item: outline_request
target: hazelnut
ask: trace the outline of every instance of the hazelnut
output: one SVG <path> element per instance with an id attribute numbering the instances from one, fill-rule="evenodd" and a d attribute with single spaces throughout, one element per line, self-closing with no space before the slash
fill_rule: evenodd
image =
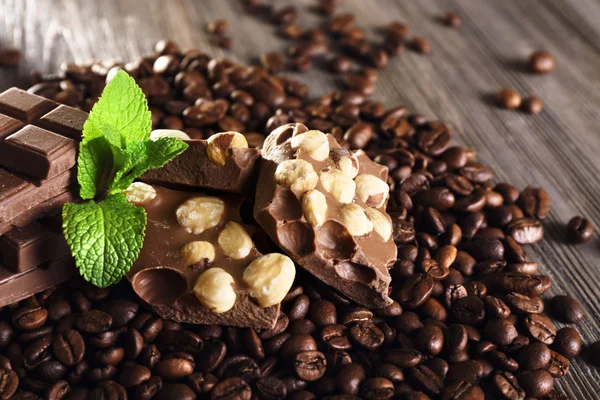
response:
<path id="1" fill-rule="evenodd" d="M 181 253 L 182 258 L 184 261 L 186 266 L 188 266 L 196 264 L 200 264 L 205 267 L 209 265 L 214 261 L 215 257 L 215 251 L 214 247 L 211 243 L 204 241 L 195 241 L 187 244 L 182 248 Z"/>
<path id="2" fill-rule="evenodd" d="M 327 136 L 323 132 L 316 130 L 311 130 L 292 137 L 290 141 L 291 148 L 295 151 L 300 149 L 308 154 L 313 159 L 319 161 L 325 160 L 329 155 L 329 144 Z"/>
<path id="3" fill-rule="evenodd" d="M 285 160 L 277 166 L 274 176 L 275 182 L 297 193 L 303 193 L 315 188 L 318 182 L 318 176 L 313 167 L 310 163 L 304 160 Z"/>
<path id="4" fill-rule="evenodd" d="M 326 168 L 320 171 L 320 179 L 324 189 L 340 202 L 345 204 L 353 202 L 356 190 L 356 185 L 354 181 L 340 170 L 336 168 Z"/>
<path id="5" fill-rule="evenodd" d="M 180 130 L 170 129 L 158 129 L 152 131 L 150 135 L 150 140 L 155 141 L 161 138 L 166 137 L 172 137 L 177 138 L 181 140 L 191 140 L 191 138 L 184 132 Z"/>
<path id="6" fill-rule="evenodd" d="M 248 144 L 246 138 L 240 133 L 232 131 L 222 132 L 210 136 L 207 140 L 207 156 L 212 163 L 220 166 L 224 166 L 228 157 L 231 155 L 231 149 L 236 148 L 248 148 Z"/>
<path id="7" fill-rule="evenodd" d="M 225 213 L 225 204 L 220 198 L 207 196 L 205 197 L 197 197 L 189 199 L 179 206 L 176 211 L 176 215 L 178 223 L 189 232 L 197 235 L 219 224 Z"/>
<path id="8" fill-rule="evenodd" d="M 322 225 L 326 219 L 327 211 L 327 202 L 325 197 L 322 193 L 317 190 L 311 190 L 304 195 L 302 199 L 302 208 L 303 214 L 306 219 L 313 227 L 317 227 Z"/>
<path id="9" fill-rule="evenodd" d="M 276 253 L 272 253 L 260 257 L 252 261 L 244 271 L 243 280 L 251 288 L 251 294 L 257 301 L 261 307 L 268 307 L 280 303 L 289 291 L 293 283 L 295 276 L 295 267 L 293 261 L 288 257 L 284 255 Z"/>
<path id="10" fill-rule="evenodd" d="M 226 256 L 235 259 L 242 259 L 248 256 L 253 247 L 252 239 L 244 227 L 240 224 L 233 221 L 229 221 L 219 235 L 218 238 L 218 243 Z"/>
<path id="11" fill-rule="evenodd" d="M 389 194 L 389 187 L 387 183 L 380 179 L 372 175 L 366 174 L 362 174 L 355 178 L 356 187 L 358 196 L 367 206 L 377 208 L 382 207 L 385 203 Z"/>
<path id="12" fill-rule="evenodd" d="M 344 149 L 336 149 L 331 151 L 330 155 L 336 166 L 343 173 L 349 177 L 353 179 L 358 175 L 359 169 L 359 163 L 358 158 L 356 154 L 348 150 Z"/>
<path id="13" fill-rule="evenodd" d="M 151 201 L 155 198 L 157 194 L 155 189 L 150 185 L 140 182 L 133 182 L 123 193 L 128 201 L 135 204 L 143 204 Z"/>
<path id="14" fill-rule="evenodd" d="M 346 227 L 351 235 L 356 236 L 365 236 L 371 233 L 373 229 L 373 224 L 362 207 L 354 203 L 350 203 L 343 207 L 340 213 L 341 221 Z"/>
<path id="15" fill-rule="evenodd" d="M 373 229 L 383 240 L 387 242 L 391 238 L 392 232 L 392 226 L 390 220 L 382 213 L 376 209 L 372 208 L 367 208 L 364 210 L 370 219 L 373 225 Z"/>
<path id="16" fill-rule="evenodd" d="M 218 313 L 222 313 L 231 309 L 234 305 L 236 301 L 236 294 L 234 290 L 235 283 L 233 277 L 227 272 L 220 268 L 210 268 L 199 275 L 193 289 L 194 294 L 198 300 L 203 306 L 212 311 Z"/>

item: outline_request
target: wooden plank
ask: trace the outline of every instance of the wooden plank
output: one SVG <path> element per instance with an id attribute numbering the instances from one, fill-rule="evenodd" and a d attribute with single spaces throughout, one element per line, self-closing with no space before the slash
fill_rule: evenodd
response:
<path id="1" fill-rule="evenodd" d="M 434 50 L 429 56 L 406 52 L 381 73 L 375 96 L 389 106 L 404 104 L 410 109 L 447 122 L 454 128 L 457 142 L 477 148 L 481 158 L 493 168 L 498 178 L 523 187 L 527 185 L 543 186 L 551 194 L 553 210 L 545 224 L 547 240 L 531 248 L 531 255 L 540 262 L 542 271 L 556 280 L 551 294 L 567 293 L 582 300 L 588 318 L 578 327 L 586 342 L 600 339 L 600 271 L 597 266 L 600 250 L 597 237 L 592 243 L 576 247 L 564 243 L 564 224 L 575 214 L 584 214 L 600 226 L 600 133 L 600 67 L 600 3 L 594 0 L 496 1 L 459 0 L 455 2 L 439 0 L 406 1 L 388 0 L 346 0 L 340 9 L 356 13 L 359 25 L 370 30 L 401 19 L 410 25 L 413 34 L 428 37 Z M 216 56 L 224 56 L 243 62 L 251 62 L 266 51 L 283 50 L 290 44 L 273 34 L 275 28 L 245 14 L 238 1 L 204 0 L 145 1 L 142 6 L 137 0 L 106 0 L 99 2 L 68 0 L 0 0 L 0 45 L 24 49 L 24 60 L 18 68 L 0 70 L 0 87 L 5 88 L 17 83 L 26 87 L 28 71 L 35 68 L 47 73 L 57 71 L 62 61 L 84 61 L 92 58 L 129 60 L 150 52 L 154 43 L 165 36 L 177 41 L 184 47 L 195 47 Z M 573 362 L 572 373 L 557 384 L 573 399 L 596 399 L 600 390 L 600 373 L 578 359 Z M 527 95 L 535 93 L 545 101 L 545 110 L 539 117 L 498 109 L 488 99 L 502 87 L 512 87 Z M 523 62 L 534 49 L 549 49 L 558 59 L 557 69 L 550 75 L 533 75 L 523 71 Z M 210 43 L 204 31 L 205 23 L 219 17 L 228 19 L 233 43 L 231 51 L 219 49 Z M 323 94 L 335 85 L 335 78 L 326 72 L 315 70 L 301 76 L 315 96 Z M 278 0 L 276 5 L 299 4 L 302 10 L 299 21 L 302 26 L 319 26 L 323 18 L 304 10 L 313 0 L 289 1 Z M 447 10 L 457 11 L 464 21 L 460 29 L 449 29 L 436 22 L 434 17 Z"/>

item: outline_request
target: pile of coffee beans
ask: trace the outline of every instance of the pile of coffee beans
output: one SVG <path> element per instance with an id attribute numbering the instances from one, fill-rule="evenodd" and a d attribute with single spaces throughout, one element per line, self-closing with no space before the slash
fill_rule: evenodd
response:
<path id="1" fill-rule="evenodd" d="M 387 308 L 370 310 L 356 305 L 343 296 L 302 273 L 284 301 L 282 313 L 274 329 L 259 331 L 219 326 L 189 326 L 163 320 L 144 308 L 125 285 L 100 290 L 74 281 L 3 309 L 0 320 L 0 399 L 20 392 L 20 398 L 81 399 L 87 398 L 192 399 L 197 396 L 215 399 L 355 399 L 484 399 L 484 395 L 500 399 L 567 399 L 553 384 L 569 372 L 569 359 L 578 355 L 583 345 L 580 334 L 572 327 L 557 329 L 545 311 L 564 323 L 577 324 L 584 314 L 577 300 L 561 295 L 546 303 L 541 297 L 551 286 L 550 278 L 538 273 L 538 264 L 528 259 L 523 246 L 543 239 L 543 220 L 549 215 L 550 201 L 547 191 L 532 186 L 520 191 L 509 183 L 493 183 L 493 173 L 478 160 L 474 150 L 451 145 L 452 130 L 446 125 L 409 112 L 404 106 L 389 108 L 369 97 L 377 80 L 377 70 L 367 67 L 346 69 L 344 58 L 335 61 L 349 90 L 335 91 L 317 99 L 309 99 L 306 84 L 274 74 L 279 64 L 277 57 L 264 57 L 261 67 L 245 67 L 224 59 L 213 59 L 197 50 L 182 51 L 174 42 L 159 42 L 155 54 L 125 65 L 112 62 L 64 66 L 61 76 L 37 80 L 30 91 L 88 111 L 116 69 L 124 68 L 136 79 L 149 99 L 155 128 L 182 129 L 192 137 L 205 138 L 218 131 L 239 130 L 258 148 L 267 133 L 283 124 L 296 121 L 332 134 L 348 149 L 363 149 L 376 161 L 389 167 L 390 211 L 399 258 L 392 270 L 391 296 L 395 302 Z M 588 230 L 581 220 L 573 226 L 580 235 Z"/>

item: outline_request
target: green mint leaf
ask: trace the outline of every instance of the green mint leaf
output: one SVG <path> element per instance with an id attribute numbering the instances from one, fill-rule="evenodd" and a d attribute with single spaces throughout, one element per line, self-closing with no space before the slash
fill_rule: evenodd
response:
<path id="1" fill-rule="evenodd" d="M 129 270 L 133 263 L 138 257 L 143 244 L 146 222 L 146 214 L 144 209 L 128 202 L 123 194 L 118 194 L 109 197 L 98 203 L 91 201 L 80 204 L 66 203 L 63 208 L 63 228 L 64 234 L 81 274 L 86 280 L 99 287 L 106 287 L 119 281 Z"/>
<path id="2" fill-rule="evenodd" d="M 186 143 L 176 138 L 168 137 L 164 137 L 155 141 L 137 142 L 128 147 L 127 150 L 130 160 L 135 160 L 128 169 L 128 171 L 118 174 L 110 188 L 110 193 L 119 193 L 126 189 L 135 179 L 143 174 L 147 170 L 161 167 L 169 161 L 185 151 L 189 147 Z"/>
<path id="3" fill-rule="evenodd" d="M 80 197 L 85 200 L 93 199 L 98 196 L 102 196 L 107 189 L 114 180 L 117 173 L 127 166 L 129 162 L 129 155 L 125 152 L 112 144 L 103 136 L 101 136 L 80 144 L 78 159 L 78 179 L 80 186 Z"/>
<path id="4" fill-rule="evenodd" d="M 113 78 L 105 88 L 99 100 L 92 109 L 84 125 L 83 134 L 84 142 L 104 135 L 102 127 L 106 125 L 121 136 L 126 144 L 136 141 L 144 141 L 149 139 L 151 128 L 151 114 L 144 94 L 133 78 L 129 76 L 126 72 L 121 70 Z"/>

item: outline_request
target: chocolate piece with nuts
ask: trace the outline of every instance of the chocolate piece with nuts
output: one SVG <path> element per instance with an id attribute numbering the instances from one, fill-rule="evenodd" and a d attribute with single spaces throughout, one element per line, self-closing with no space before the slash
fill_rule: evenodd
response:
<path id="1" fill-rule="evenodd" d="M 385 307 L 391 303 L 388 293 L 390 278 L 388 270 L 396 260 L 396 247 L 393 242 L 391 220 L 385 209 L 389 195 L 389 188 L 386 182 L 388 169 L 375 163 L 362 151 L 352 152 L 341 148 L 333 136 L 314 130 L 308 130 L 303 124 L 287 124 L 273 131 L 267 138 L 264 145 L 259 177 L 254 214 L 257 221 L 275 242 L 289 254 L 298 264 L 321 280 L 362 305 L 374 308 Z"/>
<path id="2" fill-rule="evenodd" d="M 256 249 L 251 235 L 253 231 L 252 227 L 244 225 L 239 213 L 240 199 L 233 195 L 208 195 L 200 193 L 176 191 L 136 181 L 125 193 L 129 201 L 145 208 L 149 217 L 144 245 L 140 256 L 128 274 L 135 292 L 163 318 L 188 323 L 215 324 L 259 328 L 271 328 L 275 323 L 279 314 L 279 304 L 289 290 L 295 277 L 295 265 L 287 256 L 275 253 L 263 255 Z"/>
<path id="3" fill-rule="evenodd" d="M 148 171 L 140 178 L 144 182 L 166 186 L 180 186 L 188 188 L 210 189 L 243 194 L 254 192 L 258 165 L 256 162 L 261 152 L 254 148 L 249 148 L 245 137 L 237 132 L 222 132 L 212 136 L 207 140 L 185 140 L 189 147 L 184 153 L 169 162 L 162 168 Z"/>

